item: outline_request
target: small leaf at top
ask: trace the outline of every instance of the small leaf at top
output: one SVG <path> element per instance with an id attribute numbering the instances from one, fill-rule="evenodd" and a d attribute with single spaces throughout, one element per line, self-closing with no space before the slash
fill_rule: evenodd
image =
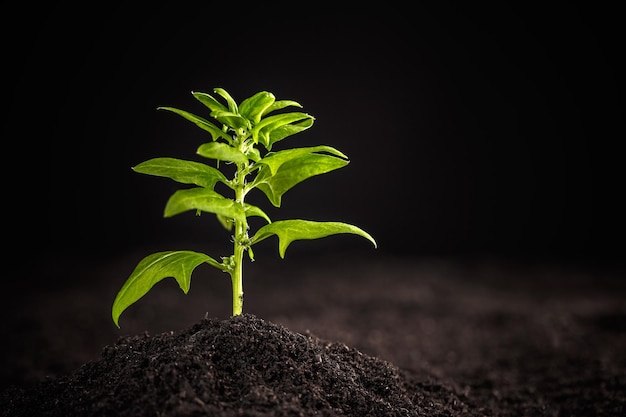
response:
<path id="1" fill-rule="evenodd" d="M 207 107 L 212 111 L 226 111 L 229 109 L 213 97 L 207 93 L 199 92 L 192 92 L 192 95 L 199 101 Z"/>
<path id="2" fill-rule="evenodd" d="M 173 112 L 196 124 L 200 128 L 210 133 L 214 141 L 221 137 L 231 142 L 230 136 L 212 123 L 201 117 L 195 115 L 186 111 L 170 107 L 158 107 L 159 110 L 165 110 Z"/>
<path id="3" fill-rule="evenodd" d="M 270 116 L 263 119 L 251 129 L 252 137 L 255 143 L 261 142 L 266 148 L 270 146 L 269 139 L 272 131 L 282 126 L 292 123 L 298 122 L 305 119 L 313 119 L 313 117 L 305 113 L 299 112 L 294 112 L 290 113 L 286 113 Z"/>
<path id="4" fill-rule="evenodd" d="M 213 111 L 210 115 L 221 123 L 235 130 L 241 128 L 246 129 L 250 129 L 251 127 L 250 121 L 238 114 L 232 112 L 226 111 Z"/>
<path id="5" fill-rule="evenodd" d="M 264 113 L 275 101 L 275 96 L 271 93 L 265 91 L 261 91 L 243 101 L 239 106 L 239 113 L 244 117 L 256 124 L 259 122 L 261 117 Z"/>
<path id="6" fill-rule="evenodd" d="M 295 101 L 291 100 L 279 100 L 277 101 L 276 101 L 264 111 L 263 116 L 264 116 L 271 113 L 272 112 L 291 106 L 295 107 L 302 108 L 302 105 Z"/>
<path id="7" fill-rule="evenodd" d="M 221 96 L 225 99 L 226 99 L 230 112 L 234 113 L 238 113 L 238 107 L 236 102 L 232 97 L 225 89 L 221 88 L 214 88 L 214 90 L 213 91 Z"/>

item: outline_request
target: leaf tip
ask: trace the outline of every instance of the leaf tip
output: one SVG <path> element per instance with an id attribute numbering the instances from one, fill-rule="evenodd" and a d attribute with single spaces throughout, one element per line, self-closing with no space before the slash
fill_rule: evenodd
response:
<path id="1" fill-rule="evenodd" d="M 112 312 L 112 319 L 115 325 L 118 329 L 120 328 L 119 321 L 119 314 L 115 312 L 115 309 L 113 309 Z"/>

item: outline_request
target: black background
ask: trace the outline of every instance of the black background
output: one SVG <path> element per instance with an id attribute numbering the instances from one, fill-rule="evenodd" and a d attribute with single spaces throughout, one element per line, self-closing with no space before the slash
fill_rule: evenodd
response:
<path id="1" fill-rule="evenodd" d="M 264 12 L 248 10 L 241 4 L 218 8 L 209 4 L 196 9 L 176 2 L 134 11 L 123 5 L 102 9 L 52 7 L 5 14 L 3 28 L 4 106 L 3 119 L 5 240 L 13 266 L 43 265 L 56 256 L 76 256 L 103 260 L 145 247 L 166 250 L 229 240 L 212 216 L 196 217 L 190 212 L 166 220 L 162 216 L 165 201 L 179 186 L 170 180 L 136 174 L 130 167 L 154 156 L 166 156 L 199 160 L 194 151 L 209 135 L 174 114 L 155 110 L 159 106 L 171 106 L 202 114 L 204 108 L 190 93 L 225 87 L 238 102 L 262 89 L 273 92 L 279 99 L 294 99 L 317 120 L 311 129 L 283 141 L 284 148 L 325 144 L 347 153 L 351 162 L 346 168 L 308 180 L 285 194 L 280 211 L 251 193 L 251 202 L 264 206 L 272 219 L 293 218 L 346 221 L 362 227 L 376 237 L 380 252 L 372 252 L 369 244 L 360 238 L 341 236 L 294 244 L 286 254 L 350 248 L 371 257 L 379 253 L 420 256 L 508 257 L 566 262 L 622 263 L 623 256 L 623 168 L 621 143 L 624 139 L 623 78 L 617 64 L 623 52 L 616 10 L 567 5 L 477 7 L 437 1 L 438 6 L 391 7 L 347 12 L 312 10 L 304 3 Z M 276 241 L 260 244 L 275 253 Z"/>

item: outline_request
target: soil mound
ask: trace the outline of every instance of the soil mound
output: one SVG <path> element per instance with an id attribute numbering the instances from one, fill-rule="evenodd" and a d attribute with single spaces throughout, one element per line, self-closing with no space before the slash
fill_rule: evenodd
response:
<path id="1" fill-rule="evenodd" d="M 449 406 L 458 409 L 465 407 L 452 392 L 440 386 L 429 386 L 426 404 L 413 403 L 426 398 L 409 388 L 413 384 L 393 365 L 342 344 L 322 340 L 309 333 L 301 334 L 249 314 L 223 320 L 205 319 L 183 331 L 120 338 L 115 344 L 105 347 L 99 360 L 85 364 L 72 374 L 53 380 L 47 380 L 27 389 L 9 389 L 3 395 L 0 408 L 5 416 L 156 416 L 402 416 L 445 415 Z"/>

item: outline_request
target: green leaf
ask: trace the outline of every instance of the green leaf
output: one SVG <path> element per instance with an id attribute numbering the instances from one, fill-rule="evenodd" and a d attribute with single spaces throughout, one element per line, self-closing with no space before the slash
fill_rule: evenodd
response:
<path id="1" fill-rule="evenodd" d="M 283 126 L 278 127 L 274 129 L 269 133 L 268 144 L 267 150 L 270 150 L 275 143 L 284 139 L 290 136 L 303 131 L 311 127 L 314 123 L 314 119 L 310 118 L 297 123 L 288 124 Z"/>
<path id="2" fill-rule="evenodd" d="M 261 227 L 251 239 L 251 245 L 255 244 L 273 235 L 277 235 L 279 239 L 279 254 L 283 259 L 287 248 L 293 241 L 300 240 L 308 240 L 321 238 L 337 234 L 353 234 L 361 236 L 373 243 L 374 247 L 377 247 L 376 242 L 372 236 L 360 228 L 350 224 L 339 222 L 319 222 L 306 220 L 295 219 L 278 221 Z"/>
<path id="3" fill-rule="evenodd" d="M 262 120 L 252 128 L 251 133 L 255 143 L 261 142 L 266 148 L 270 147 L 270 135 L 272 131 L 280 127 L 307 119 L 315 119 L 306 113 L 296 112 L 285 113 L 267 117 Z"/>
<path id="4" fill-rule="evenodd" d="M 221 137 L 231 142 L 231 137 L 226 133 L 210 122 L 203 118 L 195 115 L 186 111 L 170 107 L 158 107 L 159 110 L 165 110 L 173 112 L 179 115 L 192 122 L 202 129 L 210 133 L 214 141 Z"/>
<path id="5" fill-rule="evenodd" d="M 281 203 L 282 195 L 299 183 L 311 177 L 332 171 L 347 165 L 349 161 L 334 156 L 322 154 L 311 153 L 300 157 L 289 160 L 281 164 L 274 175 L 272 175 L 270 168 L 266 165 L 261 168 L 254 181 L 254 186 L 263 192 L 271 203 L 276 207 L 280 207 Z"/>
<path id="6" fill-rule="evenodd" d="M 243 101 L 239 107 L 239 113 L 244 117 L 256 124 L 260 121 L 261 117 L 265 112 L 275 101 L 275 96 L 271 93 L 265 91 L 261 91 Z"/>
<path id="7" fill-rule="evenodd" d="M 197 154 L 204 157 L 224 161 L 235 162 L 233 163 L 242 164 L 248 162 L 246 155 L 237 149 L 227 144 L 220 142 L 211 142 L 201 145 L 197 150 Z"/>
<path id="8" fill-rule="evenodd" d="M 179 190 L 174 193 L 169 199 L 166 204 L 164 216 L 169 217 L 191 210 L 197 210 L 221 215 L 230 218 L 245 221 L 246 215 L 243 207 L 238 203 L 222 196 L 216 192 L 205 188 L 190 188 L 192 189 Z"/>
<path id="9" fill-rule="evenodd" d="M 278 100 L 280 101 L 275 101 L 272 105 L 267 108 L 263 114 L 263 116 L 264 116 L 272 112 L 291 106 L 295 107 L 302 108 L 302 104 L 301 106 L 298 102 L 291 100 Z"/>
<path id="10" fill-rule="evenodd" d="M 264 211 L 258 207 L 244 202 L 243 206 L 233 200 L 224 197 L 214 191 L 204 188 L 190 188 L 192 189 L 179 190 L 174 193 L 167 202 L 165 210 L 165 217 L 170 217 L 191 210 L 199 210 L 203 212 L 215 213 L 223 226 L 226 219 L 234 219 L 244 221 L 247 217 L 256 216 L 264 218 L 268 223 L 272 223 L 270 219 Z M 221 215 L 222 219 L 219 219 Z"/>
<path id="11" fill-rule="evenodd" d="M 246 203 L 244 206 L 244 210 L 246 215 L 246 217 L 250 217 L 255 216 L 261 217 L 267 221 L 269 223 L 271 223 L 271 220 L 263 210 L 256 206 L 252 205 Z"/>
<path id="12" fill-rule="evenodd" d="M 250 129 L 251 127 L 250 121 L 246 119 L 238 114 L 228 111 L 215 111 L 211 112 L 211 116 L 217 120 L 221 123 L 235 130 L 238 129 Z"/>
<path id="13" fill-rule="evenodd" d="M 173 277 L 178 283 L 182 291 L 187 294 L 190 287 L 191 276 L 195 268 L 201 264 L 206 263 L 224 271 L 224 265 L 207 255 L 191 251 L 166 251 L 152 254 L 141 260 L 118 293 L 112 307 L 112 317 L 115 324 L 119 328 L 119 317 L 127 308 L 145 295 L 155 284 L 168 277 Z"/>
<path id="14" fill-rule="evenodd" d="M 207 93 L 199 92 L 192 92 L 192 95 L 199 101 L 212 111 L 226 111 L 229 109 L 213 97 Z"/>
<path id="15" fill-rule="evenodd" d="M 227 101 L 230 112 L 238 114 L 239 113 L 237 104 L 236 102 L 227 91 L 222 88 L 214 88 L 214 90 L 213 91 L 223 97 Z"/>
<path id="16" fill-rule="evenodd" d="M 218 170 L 210 166 L 197 162 L 165 157 L 166 158 L 154 158 L 141 163 L 132 168 L 135 172 L 162 177 L 166 177 L 178 182 L 188 184 L 193 184 L 210 189 L 213 189 L 215 185 L 218 181 L 228 185 L 228 181 L 224 174 Z"/>
<path id="17" fill-rule="evenodd" d="M 269 153 L 257 163 L 267 165 L 270 169 L 272 175 L 274 175 L 280 166 L 286 162 L 312 153 L 326 152 L 339 157 L 343 158 L 347 160 L 347 156 L 338 150 L 330 146 L 320 145 L 321 146 L 289 149 L 281 151 Z"/>

